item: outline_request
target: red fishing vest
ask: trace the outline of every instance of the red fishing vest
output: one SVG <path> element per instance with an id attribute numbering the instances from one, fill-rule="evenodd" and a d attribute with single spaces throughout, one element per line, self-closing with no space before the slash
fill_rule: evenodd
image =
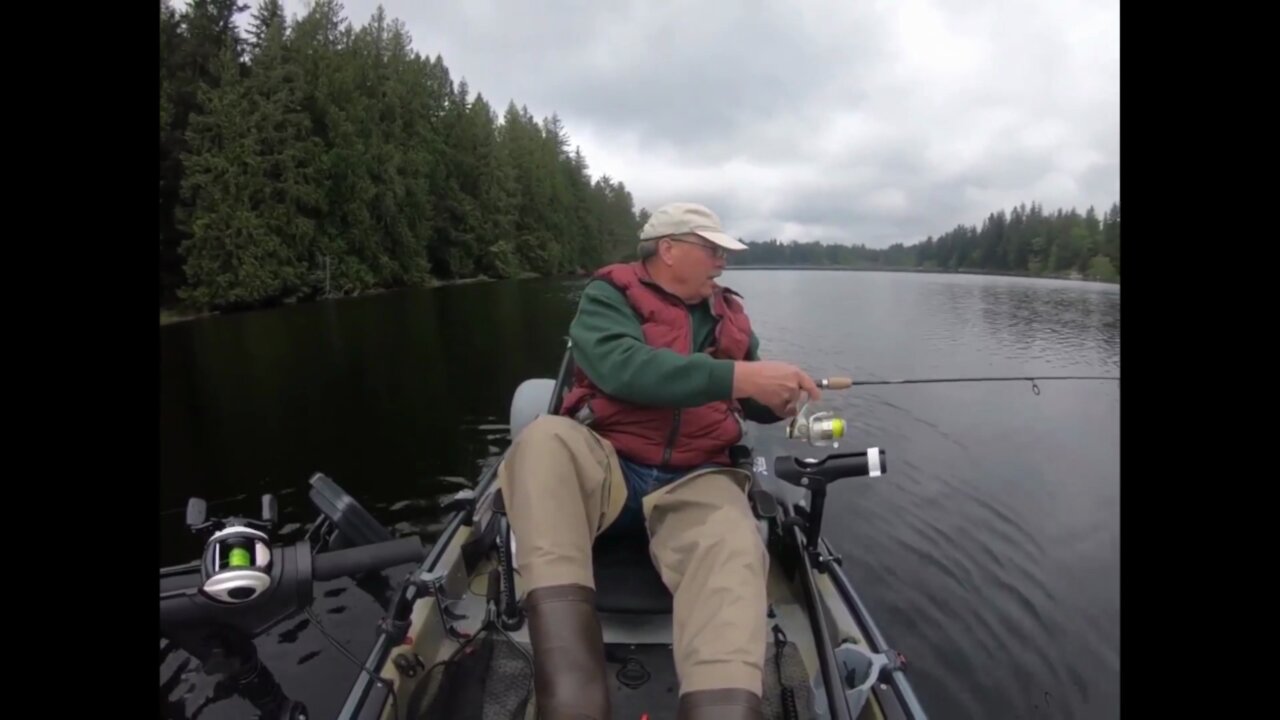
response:
<path id="1" fill-rule="evenodd" d="M 572 387 L 562 402 L 562 414 L 574 417 L 585 407 L 590 408 L 588 427 L 611 443 L 619 455 L 637 463 L 675 468 L 692 468 L 707 463 L 730 465 L 728 448 L 740 440 L 744 430 L 737 401 L 717 401 L 693 408 L 649 407 L 633 404 L 604 393 L 575 365 Z M 647 345 L 689 355 L 693 350 L 692 323 L 686 303 L 654 282 L 641 262 L 607 265 L 593 275 L 618 289 L 637 313 Z M 721 359 L 744 360 L 750 347 L 751 325 L 735 291 L 716 285 L 711 301 L 711 311 L 717 320 L 712 343 L 704 352 Z"/>

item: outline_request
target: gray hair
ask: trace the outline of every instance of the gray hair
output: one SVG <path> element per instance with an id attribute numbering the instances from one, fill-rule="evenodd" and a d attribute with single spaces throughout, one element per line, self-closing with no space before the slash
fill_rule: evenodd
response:
<path id="1" fill-rule="evenodd" d="M 657 254 L 658 241 L 662 238 L 653 238 L 640 241 L 637 246 L 637 252 L 640 260 L 645 260 Z"/>

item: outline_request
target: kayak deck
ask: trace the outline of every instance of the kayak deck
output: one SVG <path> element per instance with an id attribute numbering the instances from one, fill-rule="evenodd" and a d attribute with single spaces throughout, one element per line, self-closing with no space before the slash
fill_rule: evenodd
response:
<path id="1" fill-rule="evenodd" d="M 640 718 L 647 712 L 651 718 L 674 717 L 678 702 L 678 684 L 672 651 L 672 617 L 668 614 L 599 613 L 605 646 L 606 666 L 615 717 Z M 468 675 L 478 672 L 483 677 L 467 679 L 463 682 L 483 687 L 484 717 L 511 717 L 518 701 L 528 697 L 525 714 L 519 717 L 534 718 L 536 705 L 533 692 L 528 623 L 511 633 L 488 632 L 494 646 L 484 661 L 467 668 Z M 816 654 L 803 610 L 789 594 L 776 572 L 771 574 L 771 581 L 782 593 L 771 592 L 776 623 L 787 636 L 781 659 L 782 679 L 794 690 L 799 717 L 812 717 L 813 695 L 809 667 L 817 668 Z M 467 616 L 452 623 L 455 628 L 470 637 L 484 624 L 490 570 L 495 565 L 487 559 L 470 578 L 464 596 L 449 604 L 450 613 Z M 776 643 L 771 637 L 766 657 L 766 718 L 783 718 Z M 448 660 L 466 638 L 438 642 L 434 656 L 422 658 L 427 667 Z M 415 707 L 426 709 L 438 693 L 439 679 L 445 676 L 437 668 Z M 445 635 L 433 602 L 434 623 L 441 637 Z"/>
<path id="2" fill-rule="evenodd" d="M 491 579 L 497 579 L 497 554 L 491 550 L 467 573 L 460 548 L 473 534 L 473 528 L 462 527 L 437 567 L 449 568 L 443 584 L 448 612 L 442 615 L 435 599 L 426 598 L 415 607 L 409 645 L 395 649 L 383 675 L 396 683 L 403 718 L 455 717 L 463 711 L 485 718 L 536 718 L 532 661 L 527 622 L 508 634 L 492 622 L 480 637 L 469 641 L 485 624 Z M 678 683 L 672 651 L 673 627 L 670 612 L 637 611 L 631 612 L 599 611 L 614 718 L 675 717 L 678 700 Z M 782 683 L 792 691 L 799 718 L 828 717 L 814 635 L 797 585 L 788 579 L 780 563 L 771 557 L 767 588 L 771 614 L 766 654 L 764 706 L 766 718 L 785 718 Z M 832 608 L 829 601 L 825 609 L 845 639 L 862 640 L 841 615 L 843 608 Z M 859 718 L 882 718 L 875 703 L 866 703 Z M 617 595 L 603 584 L 605 573 L 596 572 L 600 595 Z M 780 659 L 775 624 L 785 636 Z M 517 592 L 523 594 L 518 569 L 515 577 Z M 412 662 L 395 661 L 396 655 L 408 655 Z M 643 568 L 631 567 L 631 577 L 642 574 Z M 397 669 L 398 664 L 411 668 L 412 675 Z M 384 717 L 391 717 L 391 705 L 386 705 Z M 609 579 L 626 573 L 608 573 Z"/>

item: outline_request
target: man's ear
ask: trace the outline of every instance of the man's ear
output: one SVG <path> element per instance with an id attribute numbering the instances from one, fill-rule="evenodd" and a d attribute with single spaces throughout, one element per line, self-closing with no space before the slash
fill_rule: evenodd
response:
<path id="1" fill-rule="evenodd" d="M 663 238 L 658 241 L 657 249 L 659 258 L 668 266 L 672 266 L 674 262 L 672 255 L 674 251 L 675 243 L 668 238 Z"/>

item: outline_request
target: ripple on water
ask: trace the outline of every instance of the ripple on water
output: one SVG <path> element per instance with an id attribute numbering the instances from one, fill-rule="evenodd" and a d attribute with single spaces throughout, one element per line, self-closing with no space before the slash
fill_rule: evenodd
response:
<path id="1" fill-rule="evenodd" d="M 951 710 L 942 717 L 987 717 L 984 707 L 1002 706 L 1028 717 L 1075 717 L 1074 706 L 1089 702 L 1085 679 L 1061 656 L 1067 624 L 1043 572 L 1048 551 L 1025 510 L 1016 505 L 1020 497 L 997 495 L 983 479 L 989 472 L 958 438 L 936 424 L 916 418 L 913 411 L 895 403 L 875 403 L 885 411 L 861 423 L 871 436 L 893 437 L 916 452 L 904 451 L 890 484 L 894 490 L 841 495 L 843 502 L 857 503 L 856 564 L 861 577 L 874 578 L 874 594 L 894 597 L 894 603 L 883 609 L 886 623 L 902 636 L 912 637 L 926 650 L 918 655 L 945 662 L 946 673 L 913 667 L 913 674 L 932 684 Z M 831 508 L 846 512 L 839 500 Z M 1056 705 L 1045 696 L 1060 698 Z M 866 506 L 876 502 L 875 513 Z"/>

